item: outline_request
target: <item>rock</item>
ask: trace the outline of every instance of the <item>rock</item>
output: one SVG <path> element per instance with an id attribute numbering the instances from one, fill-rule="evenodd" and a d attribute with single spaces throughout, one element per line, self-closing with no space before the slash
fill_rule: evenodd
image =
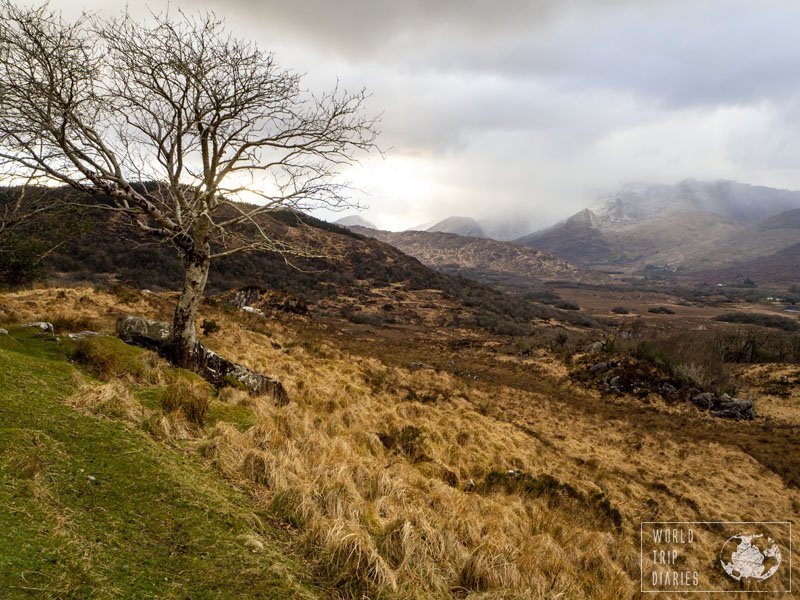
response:
<path id="1" fill-rule="evenodd" d="M 660 389 L 662 395 L 670 396 L 677 392 L 677 388 L 668 382 L 664 382 Z"/>
<path id="2" fill-rule="evenodd" d="M 9 333 L 6 329 L 0 328 L 0 335 L 8 335 Z"/>
<path id="3" fill-rule="evenodd" d="M 28 327 L 41 329 L 44 333 L 53 334 L 55 333 L 54 327 L 52 323 L 46 322 L 36 321 L 38 322 L 34 322 L 28 323 L 23 325 L 23 327 Z"/>
<path id="4" fill-rule="evenodd" d="M 613 377 L 609 380 L 609 385 L 613 387 L 618 387 L 621 383 L 621 376 L 618 375 Z"/>
<path id="5" fill-rule="evenodd" d="M 104 335 L 96 332 L 90 331 L 84 331 L 77 333 L 69 333 L 66 337 L 73 340 L 80 340 L 85 339 L 91 337 L 103 336 Z"/>
<path id="6" fill-rule="evenodd" d="M 600 352 L 604 349 L 605 345 L 605 342 L 599 341 L 592 343 L 589 347 L 589 351 L 594 352 Z"/>
<path id="7" fill-rule="evenodd" d="M 254 286 L 248 286 L 228 293 L 223 299 L 223 303 L 226 305 L 237 308 L 242 308 L 246 306 L 249 306 L 256 302 L 266 290 L 262 288 Z"/>
<path id="8" fill-rule="evenodd" d="M 738 420 L 751 420 L 755 418 L 753 408 L 741 410 L 730 408 L 726 409 L 711 410 L 710 414 L 716 417 L 723 418 L 728 418 Z"/>
<path id="9" fill-rule="evenodd" d="M 279 291 L 268 290 L 253 285 L 229 292 L 222 296 L 222 301 L 225 305 L 238 308 L 243 308 L 248 306 L 263 310 L 272 309 L 299 314 L 308 314 L 308 305 L 304 300 Z"/>
<path id="10" fill-rule="evenodd" d="M 713 393 L 709 392 L 705 392 L 696 395 L 691 398 L 691 402 L 700 408 L 705 409 L 710 409 L 716 401 L 716 397 Z"/>
<path id="11" fill-rule="evenodd" d="M 171 333 L 171 325 L 168 323 L 146 319 L 128 315 L 130 316 L 118 317 L 116 324 L 116 333 L 122 340 L 128 343 L 160 351 L 169 340 Z"/>
<path id="12" fill-rule="evenodd" d="M 476 485 L 473 479 L 469 479 L 466 485 L 465 486 L 464 491 L 468 493 L 474 491 L 476 487 Z"/>
<path id="13" fill-rule="evenodd" d="M 755 416 L 752 401 L 729 397 L 723 397 L 715 408 L 711 413 L 712 415 L 724 418 L 732 418 L 738 420 L 752 420 Z"/>
<path id="14" fill-rule="evenodd" d="M 596 374 L 604 372 L 608 369 L 609 364 L 605 362 L 601 362 L 595 364 L 590 367 L 589 372 L 593 374 Z"/>
<path id="15" fill-rule="evenodd" d="M 221 387 L 240 384 L 252 395 L 259 396 L 271 393 L 274 403 L 282 407 L 289 403 L 288 395 L 282 385 L 278 380 L 256 372 L 223 358 L 200 344 L 198 344 L 197 349 L 199 356 L 198 360 L 199 372 L 208 380 L 217 387 Z"/>
<path id="16" fill-rule="evenodd" d="M 735 398 L 726 393 L 719 397 L 710 392 L 704 393 L 698 394 L 691 398 L 692 403 L 701 408 L 710 410 L 710 414 L 715 417 L 722 418 L 727 418 L 739 420 L 751 420 L 755 418 L 753 406 L 753 401 Z"/>
<path id="17" fill-rule="evenodd" d="M 265 313 L 261 310 L 257 308 L 250 306 L 245 306 L 241 307 L 242 312 L 243 311 L 250 314 L 254 314 L 263 318 L 265 317 Z"/>
<path id="18" fill-rule="evenodd" d="M 728 397 L 726 398 L 724 397 L 720 399 L 719 408 L 724 409 L 737 409 L 746 410 L 752 408 L 752 401 Z"/>

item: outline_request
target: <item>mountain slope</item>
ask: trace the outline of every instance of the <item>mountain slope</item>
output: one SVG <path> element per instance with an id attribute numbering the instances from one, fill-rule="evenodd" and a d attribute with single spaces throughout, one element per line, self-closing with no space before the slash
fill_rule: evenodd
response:
<path id="1" fill-rule="evenodd" d="M 800 242 L 773 253 L 746 260 L 741 261 L 731 265 L 707 269 L 699 269 L 690 273 L 694 279 L 712 282 L 722 282 L 741 281 L 746 278 L 759 282 L 778 282 L 797 285 L 800 275 Z"/>
<path id="2" fill-rule="evenodd" d="M 487 286 L 475 281 L 438 272 L 388 244 L 306 215 L 285 211 L 259 217 L 259 226 L 277 240 L 286 239 L 307 248 L 313 257 L 288 257 L 288 261 L 276 253 L 254 252 L 232 255 L 212 262 L 207 291 L 211 295 L 246 286 L 256 286 L 295 296 L 320 313 L 352 314 L 355 307 L 387 304 L 393 295 L 386 290 L 401 290 L 410 297 L 426 290 L 438 290 L 464 324 L 490 323 L 494 326 L 527 331 L 535 319 L 552 319 L 587 325 L 597 325 L 581 315 L 552 308 Z M 63 283 L 123 284 L 154 290 L 175 290 L 182 284 L 183 271 L 177 252 L 169 245 L 144 235 L 122 215 L 113 211 L 95 210 L 84 215 L 84 231 L 49 255 L 46 262 L 52 281 Z M 390 310 L 368 317 L 380 323 L 416 322 L 425 318 L 426 311 L 409 297 L 408 307 L 396 312 Z M 32 235 L 55 235 L 58 223 L 30 224 Z"/>
<path id="3" fill-rule="evenodd" d="M 712 238 L 684 249 L 677 249 L 664 254 L 664 262 L 669 262 L 688 270 L 715 269 L 752 261 L 780 251 L 793 245 L 800 241 L 800 208 L 775 215 L 755 224 L 735 230 L 716 239 Z"/>
<path id="4" fill-rule="evenodd" d="M 575 282 L 587 279 L 588 274 L 566 261 L 535 249 L 518 244 L 445 233 L 412 231 L 404 232 L 370 231 L 362 229 L 355 229 L 360 233 L 383 241 L 418 259 L 425 265 L 444 272 L 463 275 L 487 283 L 505 285 L 518 288 L 540 288 L 545 281 L 566 281 Z"/>
<path id="5" fill-rule="evenodd" d="M 603 264 L 615 263 L 621 261 L 621 250 L 615 246 L 612 240 L 608 239 L 598 227 L 594 213 L 587 208 L 563 222 L 550 228 L 524 236 L 515 241 L 519 244 L 538 248 L 580 265 Z"/>

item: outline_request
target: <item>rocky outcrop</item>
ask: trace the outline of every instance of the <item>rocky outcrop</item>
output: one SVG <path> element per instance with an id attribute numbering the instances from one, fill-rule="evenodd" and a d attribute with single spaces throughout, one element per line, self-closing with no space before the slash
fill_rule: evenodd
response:
<path id="1" fill-rule="evenodd" d="M 249 286 L 225 293 L 222 297 L 223 304 L 235 308 L 242 308 L 246 306 L 252 306 L 254 302 L 256 302 L 266 290 L 262 288 L 254 286 Z"/>
<path id="2" fill-rule="evenodd" d="M 164 322 L 156 321 L 133 316 L 118 317 L 116 325 L 116 332 L 119 337 L 127 343 L 159 351 L 163 348 L 168 341 L 171 334 L 171 325 Z"/>
<path id="3" fill-rule="evenodd" d="M 729 418 L 737 420 L 751 420 L 755 417 L 753 405 L 753 402 L 749 400 L 734 398 L 727 394 L 718 396 L 710 392 L 706 392 L 695 395 L 690 401 L 700 408 L 708 410 L 712 416 L 723 418 Z"/>
<path id="4" fill-rule="evenodd" d="M 233 386 L 245 388 L 250 394 L 260 396 L 270 394 L 277 405 L 283 406 L 289 403 L 289 397 L 281 383 L 275 379 L 246 368 L 222 357 L 198 343 L 197 347 L 198 357 L 198 363 L 201 375 L 217 387 Z"/>
<path id="5" fill-rule="evenodd" d="M 227 306 L 242 309 L 248 312 L 260 311 L 263 315 L 265 311 L 274 310 L 298 314 L 307 314 L 309 309 L 307 303 L 300 298 L 281 292 L 273 290 L 268 290 L 255 286 L 249 286 L 225 293 L 221 297 L 222 303 Z"/>
<path id="6" fill-rule="evenodd" d="M 53 324 L 48 322 L 38 321 L 25 324 L 24 323 L 23 327 L 39 328 L 43 333 L 54 335 L 55 331 Z"/>
<path id="7" fill-rule="evenodd" d="M 597 388 L 604 394 L 612 394 L 618 396 L 630 395 L 639 398 L 644 398 L 651 394 L 657 394 L 670 403 L 680 401 L 688 402 L 714 417 L 741 420 L 751 420 L 755 418 L 754 406 L 752 401 L 744 399 L 734 398 L 727 394 L 719 395 L 709 391 L 703 391 L 693 387 L 687 389 L 686 383 L 674 378 L 667 378 L 655 369 L 640 362 L 624 358 L 619 360 L 611 360 L 584 364 L 583 368 L 572 371 L 571 379 L 587 383 Z"/>
<path id="8" fill-rule="evenodd" d="M 289 398 L 280 381 L 256 372 L 222 357 L 199 343 L 196 347 L 197 357 L 196 371 L 216 387 L 232 386 L 241 388 L 256 396 L 271 395 L 274 402 L 281 406 L 289 403 Z M 172 359 L 174 354 L 170 341 L 171 327 L 168 323 L 131 316 L 124 316 L 117 320 L 116 329 L 117 335 L 127 343 L 155 350 L 165 357 Z"/>
<path id="9" fill-rule="evenodd" d="M 65 336 L 72 340 L 76 340 L 76 341 L 85 339 L 93 337 L 102 337 L 105 335 L 100 333 L 91 331 L 84 331 L 76 333 L 69 333 Z"/>

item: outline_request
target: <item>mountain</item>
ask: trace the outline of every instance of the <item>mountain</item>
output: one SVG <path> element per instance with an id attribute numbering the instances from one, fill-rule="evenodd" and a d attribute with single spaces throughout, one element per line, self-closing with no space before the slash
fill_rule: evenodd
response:
<path id="1" fill-rule="evenodd" d="M 461 275 L 485 283 L 510 289 L 536 290 L 543 288 L 543 282 L 563 281 L 576 282 L 597 280 L 597 274 L 588 272 L 575 266 L 564 260 L 536 249 L 519 244 L 453 234 L 427 231 L 388 232 L 355 228 L 357 232 L 383 241 L 418 259 L 425 265 L 447 273 Z"/>
<path id="2" fill-rule="evenodd" d="M 468 236 L 482 238 L 487 237 L 479 223 L 473 219 L 468 217 L 452 216 L 431 225 L 432 224 L 425 224 L 409 230 L 414 231 L 421 230 L 429 232 L 449 233 L 464 236 Z"/>
<path id="3" fill-rule="evenodd" d="M 373 223 L 359 215 L 350 215 L 334 221 L 335 224 L 340 225 L 344 227 L 351 227 L 356 226 L 371 229 L 379 229 Z"/>
<path id="4" fill-rule="evenodd" d="M 613 193 L 600 198 L 597 206 L 592 209 L 598 226 L 602 230 L 625 230 L 633 226 L 660 218 L 664 214 L 678 211 L 712 213 L 741 225 L 753 224 L 778 213 L 800 207 L 800 192 L 743 184 L 726 180 L 704 182 L 688 179 L 674 185 L 625 184 Z"/>
<path id="5" fill-rule="evenodd" d="M 685 269 L 709 268 L 777 251 L 797 240 L 792 213 L 800 207 L 800 192 L 744 184 L 728 181 L 702 182 L 689 179 L 674 185 L 626 184 L 613 193 L 602 197 L 594 207 L 585 209 L 553 227 L 519 238 L 519 243 L 538 247 L 580 265 L 610 265 L 634 270 L 643 268 L 647 264 L 667 264 Z"/>
<path id="6" fill-rule="evenodd" d="M 585 209 L 563 222 L 552 227 L 517 239 L 516 242 L 522 245 L 531 246 L 550 252 L 571 262 L 584 265 L 599 264 L 614 262 L 617 257 L 617 251 L 605 237 L 597 224 L 597 217 L 591 210 Z"/>

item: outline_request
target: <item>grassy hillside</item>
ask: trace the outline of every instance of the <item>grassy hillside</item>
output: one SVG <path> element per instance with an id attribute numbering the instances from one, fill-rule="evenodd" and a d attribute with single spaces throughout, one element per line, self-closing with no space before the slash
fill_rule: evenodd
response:
<path id="1" fill-rule="evenodd" d="M 51 521 L 64 529 L 67 557 L 78 563 L 70 577 L 76 596 L 89 585 L 111 596 L 122 585 L 113 573 L 130 573 L 127 585 L 158 586 L 151 595 L 250 597 L 309 592 L 301 586 L 306 571 L 328 586 L 321 595 L 344 598 L 550 598 L 625 599 L 639 596 L 639 523 L 651 520 L 793 520 L 800 512 L 796 454 L 796 393 L 780 398 L 780 412 L 770 412 L 771 399 L 764 397 L 761 412 L 773 416 L 742 423 L 711 420 L 690 405 L 664 402 L 660 397 L 607 396 L 568 377 L 583 364 L 546 350 L 504 355 L 496 337 L 420 326 L 420 331 L 451 351 L 436 350 L 439 368 L 430 365 L 431 346 L 412 342 L 399 355 L 404 328 L 387 329 L 343 321 L 319 322 L 308 316 L 274 314 L 262 319 L 207 305 L 202 317 L 215 319 L 222 328 L 203 341 L 221 354 L 281 379 L 294 402 L 282 409 L 230 389 L 218 393 L 168 368 L 149 353 L 128 349 L 110 337 L 88 341 L 70 354 L 88 374 L 77 378 L 54 342 L 5 337 L 3 355 L 28 357 L 6 386 L 16 400 L 0 404 L 4 412 L 13 410 L 15 427 L 45 432 L 41 482 L 55 482 L 50 496 L 37 496 L 34 484 L 25 479 L 23 511 L 6 502 L 3 519 L 16 519 L 12 532 L 30 530 L 56 497 L 63 504 Z M 63 330 L 89 323 L 97 330 L 109 330 L 117 314 L 131 312 L 156 317 L 169 313 L 168 298 L 145 294 L 123 306 L 110 294 L 83 289 L 26 291 L 0 297 L 0 321 L 50 318 Z M 48 398 L 46 414 L 38 418 L 29 408 L 27 372 L 44 382 L 54 377 L 59 391 Z M 264 523 L 282 522 L 301 562 L 282 563 L 283 546 Z M 35 587 L 68 585 L 46 564 Z M 720 551 L 713 539 L 696 547 L 701 559 L 712 565 Z M 55 555 L 61 536 L 30 532 L 47 538 L 37 544 Z M 261 595 L 234 579 L 243 573 L 265 587 Z M 264 545 L 263 553 L 249 554 L 253 536 Z M 378 361 L 375 347 L 397 348 Z M 714 571 L 712 584 L 725 585 L 725 575 Z M 31 552 L 27 564 L 36 565 L 41 555 Z M 1 560 L 18 560 L 7 548 Z M 209 535 L 221 540 L 208 550 Z"/>
<path id="2" fill-rule="evenodd" d="M 594 325 L 580 315 L 554 309 L 534 301 L 541 299 L 552 301 L 555 294 L 536 285 L 537 292 L 527 298 L 507 293 L 470 279 L 438 272 L 390 245 L 318 219 L 288 211 L 278 211 L 259 216 L 259 225 L 276 240 L 287 240 L 294 246 L 306 248 L 314 258 L 288 257 L 288 261 L 276 253 L 258 252 L 236 254 L 215 260 L 211 267 L 207 290 L 208 294 L 221 293 L 237 287 L 254 286 L 278 290 L 295 296 L 308 303 L 335 313 L 352 311 L 353 307 L 374 304 L 383 299 L 372 290 L 394 285 L 417 291 L 437 289 L 449 299 L 465 308 L 472 318 L 483 323 L 493 322 L 509 329 L 535 318 L 551 318 L 589 326 Z M 65 241 L 61 216 L 44 216 L 30 222 L 19 235 L 48 247 L 59 241 L 63 242 L 46 258 L 45 265 L 50 281 L 63 285 L 114 285 L 120 283 L 133 287 L 158 291 L 178 289 L 183 278 L 183 269 L 177 251 L 168 243 L 144 234 L 133 226 L 125 216 L 111 211 L 86 209 L 82 215 L 79 228 L 70 227 Z M 69 190 L 57 189 L 48 192 L 55 195 L 76 193 Z M 83 199 L 87 202 L 104 202 L 101 198 Z M 0 206 L 3 201 L 3 188 L 0 188 Z M 536 270 L 536 262 L 525 267 Z"/>
<path id="3" fill-rule="evenodd" d="M 533 248 L 509 242 L 500 242 L 490 239 L 427 231 L 392 232 L 356 227 L 356 232 L 385 242 L 420 260 L 423 264 L 447 273 L 462 275 L 487 284 L 523 291 L 544 289 L 543 281 L 562 281 L 579 282 L 592 280 L 592 275 L 563 260 Z"/>
<path id="4" fill-rule="evenodd" d="M 289 557 L 283 536 L 257 508 L 193 455 L 174 450 L 122 420 L 85 413 L 68 404 L 79 389 L 101 390 L 101 386 L 68 362 L 63 343 L 34 334 L 32 329 L 12 330 L 11 335 L 0 336 L 0 412 L 3 426 L 0 430 L 0 587 L 3 598 L 27 597 L 48 598 L 214 598 L 218 597 L 307 598 L 321 597 L 318 590 L 308 584 L 310 578 L 302 562 Z M 113 418 L 126 414 L 125 386 L 119 385 L 106 395 L 105 412 Z M 109 354 L 119 357 L 118 348 L 109 348 Z"/>

